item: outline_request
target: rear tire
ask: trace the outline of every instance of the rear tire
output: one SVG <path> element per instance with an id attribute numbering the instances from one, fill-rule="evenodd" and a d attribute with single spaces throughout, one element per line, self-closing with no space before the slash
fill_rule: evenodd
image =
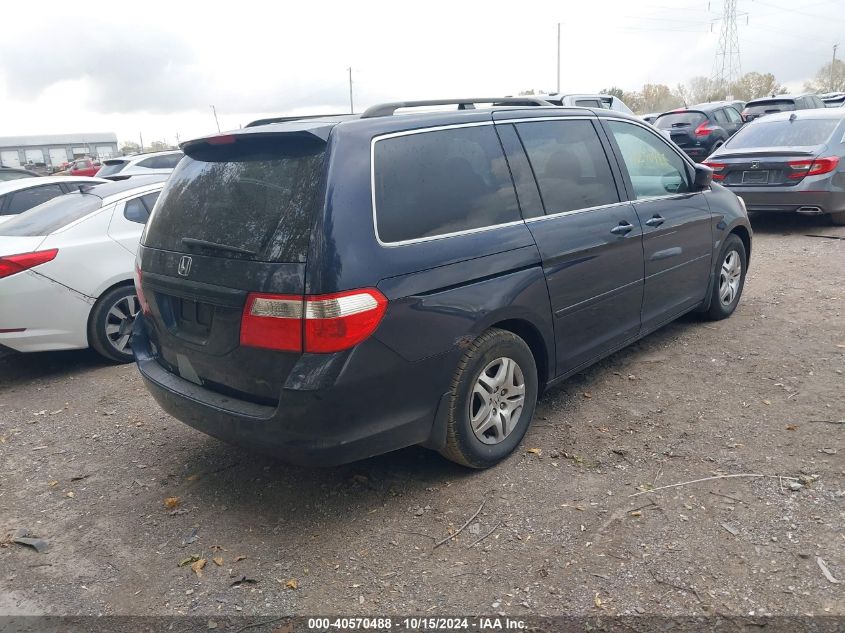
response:
<path id="1" fill-rule="evenodd" d="M 494 328 L 485 332 L 472 343 L 460 361 L 452 382 L 447 423 L 446 445 L 440 452 L 445 458 L 468 467 L 480 469 L 493 466 L 513 452 L 525 435 L 534 413 L 538 392 L 538 382 L 536 364 L 530 349 L 523 339 L 508 331 Z"/>
<path id="2" fill-rule="evenodd" d="M 831 220 L 834 225 L 841 226 L 845 226 L 845 212 L 839 212 L 830 214 Z"/>
<path id="3" fill-rule="evenodd" d="M 134 287 L 130 285 L 124 285 L 113 288 L 102 295 L 95 304 L 89 317 L 88 332 L 89 345 L 99 354 L 109 360 L 119 363 L 128 363 L 135 359 L 129 344 L 134 320 L 140 308 Z"/>
<path id="4" fill-rule="evenodd" d="M 720 320 L 731 316 L 738 304 L 743 290 L 747 267 L 747 256 L 744 244 L 736 234 L 730 234 L 725 241 L 716 263 L 714 274 L 715 278 L 713 286 L 709 308 L 705 315 L 709 320 Z"/>

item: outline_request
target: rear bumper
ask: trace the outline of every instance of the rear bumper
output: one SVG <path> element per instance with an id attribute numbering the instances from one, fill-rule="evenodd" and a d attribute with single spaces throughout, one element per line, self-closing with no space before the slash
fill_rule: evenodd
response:
<path id="1" fill-rule="evenodd" d="M 78 293 L 29 269 L 0 280 L 0 344 L 19 352 L 31 352 L 88 348 L 87 324 L 93 300 Z"/>
<path id="2" fill-rule="evenodd" d="M 731 191 L 744 200 L 748 211 L 793 213 L 798 212 L 811 214 L 826 213 L 835 213 L 845 211 L 845 192 L 808 191 L 794 190 L 790 191 L 744 187 L 728 187 Z"/>
<path id="3" fill-rule="evenodd" d="M 223 441 L 277 457 L 292 463 L 311 466 L 330 466 L 354 461 L 430 440 L 439 403 L 454 369 L 450 355 L 443 355 L 412 363 L 405 361 L 375 340 L 370 340 L 349 352 L 341 372 L 327 384 L 319 375 L 319 355 L 303 355 L 304 363 L 320 384 L 294 388 L 281 387 L 279 406 L 255 404 L 207 389 L 170 372 L 158 363 L 151 350 L 143 318 L 136 320 L 132 344 L 139 371 L 149 391 L 166 412 L 193 428 Z"/>

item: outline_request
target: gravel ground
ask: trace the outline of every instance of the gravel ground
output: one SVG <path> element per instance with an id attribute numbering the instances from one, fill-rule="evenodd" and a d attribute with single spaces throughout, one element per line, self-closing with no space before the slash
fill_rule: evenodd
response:
<path id="1" fill-rule="evenodd" d="M 161 615 L 356 614 L 706 614 L 845 615 L 845 241 L 806 236 L 845 234 L 821 218 L 755 218 L 755 247 L 743 301 L 733 318 L 713 324 L 685 318 L 576 376 L 543 397 L 521 450 L 496 468 L 483 472 L 466 471 L 423 449 L 414 448 L 327 471 L 293 467 L 222 444 L 162 414 L 144 388 L 134 366 L 106 366 L 90 351 L 8 356 L 0 361 L 0 535 L 0 613 Z M 42 554 L 7 539 L 21 528 L 48 541 L 50 550 Z M 767 475 L 716 479 L 649 492 L 653 488 L 709 477 L 742 474 Z M 468 526 L 449 542 L 439 543 L 473 517 Z M 840 584 L 826 579 L 818 558 Z"/>

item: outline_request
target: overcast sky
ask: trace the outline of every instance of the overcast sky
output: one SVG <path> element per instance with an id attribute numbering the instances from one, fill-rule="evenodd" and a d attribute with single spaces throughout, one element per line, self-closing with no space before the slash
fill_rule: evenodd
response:
<path id="1" fill-rule="evenodd" d="M 531 1 L 503 4 L 436 0 L 376 2 L 206 2 L 80 3 L 43 1 L 4 3 L 0 56 L 0 135 L 115 131 L 120 140 L 174 141 L 217 131 L 210 106 L 215 104 L 222 129 L 231 129 L 268 114 L 336 112 L 349 111 L 347 67 L 352 66 L 355 110 L 385 100 L 514 94 L 525 89 L 554 90 L 556 80 L 556 23 L 562 22 L 561 89 L 566 92 L 592 92 L 614 85 L 633 91 L 646 82 L 674 85 L 696 75 L 710 75 L 719 36 L 722 0 L 603 0 L 596 2 Z M 738 30 L 743 71 L 773 72 L 778 80 L 796 90 L 831 58 L 833 43 L 842 43 L 840 58 L 845 57 L 845 14 L 840 0 L 739 0 Z"/>

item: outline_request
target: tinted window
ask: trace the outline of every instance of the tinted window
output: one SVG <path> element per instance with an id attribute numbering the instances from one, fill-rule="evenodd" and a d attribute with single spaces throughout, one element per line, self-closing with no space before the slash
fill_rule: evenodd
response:
<path id="1" fill-rule="evenodd" d="M 161 192 L 156 191 L 130 200 L 124 205 L 124 217 L 128 220 L 142 224 L 146 223 L 158 197 Z"/>
<path id="2" fill-rule="evenodd" d="M 636 199 L 689 192 L 689 180 L 685 162 L 663 141 L 654 134 L 637 125 L 613 121 L 608 124 L 617 143 L 631 180 Z"/>
<path id="3" fill-rule="evenodd" d="M 575 105 L 580 107 L 599 108 L 603 107 L 599 100 L 595 99 L 579 99 L 575 101 Z"/>
<path id="4" fill-rule="evenodd" d="M 583 120 L 521 123 L 517 127 L 538 183 L 547 214 L 551 214 L 615 203 L 619 198 L 605 152 L 591 122 Z"/>
<path id="5" fill-rule="evenodd" d="M 802 146 L 817 145 L 827 142 L 840 122 L 840 119 L 802 119 L 775 121 L 762 119 L 742 128 L 726 145 L 733 149 L 765 147 Z"/>
<path id="6" fill-rule="evenodd" d="M 148 168 L 155 168 L 156 157 L 152 157 L 139 161 L 136 165 L 137 167 Z"/>
<path id="7" fill-rule="evenodd" d="M 380 140 L 375 145 L 375 194 L 378 235 L 384 242 L 397 242 L 492 226 L 518 220 L 520 216 L 513 185 L 500 143 L 492 126 L 479 126 L 420 133 Z"/>
<path id="8" fill-rule="evenodd" d="M 102 177 L 116 174 L 126 167 L 129 161 L 107 161 L 101 168 L 98 172 L 96 176 Z"/>
<path id="9" fill-rule="evenodd" d="M 157 168 L 175 168 L 176 166 L 182 158 L 184 154 L 178 153 L 179 154 L 174 154 L 162 156 L 158 157 L 156 165 L 157 165 Z"/>
<path id="10" fill-rule="evenodd" d="M 742 119 L 740 114 L 733 107 L 729 107 L 724 110 L 729 120 L 733 123 L 742 123 Z"/>
<path id="11" fill-rule="evenodd" d="M 13 180 L 30 177 L 33 177 L 33 174 L 28 174 L 24 172 L 10 171 L 4 170 L 0 170 L 0 182 Z"/>
<path id="12" fill-rule="evenodd" d="M 722 125 L 726 125 L 730 123 L 730 122 L 726 113 L 723 109 L 718 109 L 713 112 L 713 117 L 718 124 Z"/>
<path id="13" fill-rule="evenodd" d="M 63 194 L 64 192 L 58 184 L 35 187 L 11 194 L 7 208 L 3 212 L 4 215 L 17 214 L 32 208 L 55 197 Z"/>
<path id="14" fill-rule="evenodd" d="M 746 113 L 750 115 L 760 115 L 785 111 L 796 110 L 795 102 L 791 99 L 788 100 L 784 99 L 776 100 L 768 100 L 760 102 L 751 102 L 746 105 Z"/>
<path id="15" fill-rule="evenodd" d="M 207 252 L 217 257 L 244 258 L 265 261 L 296 262 L 305 260 L 313 214 L 319 199 L 325 143 L 309 136 L 289 139 L 249 140 L 239 138 L 238 143 L 210 147 L 206 150 L 196 150 L 193 158 L 185 157 L 170 177 L 148 224 L 144 244 L 149 247 L 180 252 L 187 250 L 181 238 L 192 238 L 243 249 L 242 253 L 214 249 Z"/>
<path id="16" fill-rule="evenodd" d="M 55 198 L 44 203 L 37 208 L 23 214 L 0 225 L 0 235 L 15 236 L 38 236 L 47 235 L 78 219 L 83 217 L 97 210 L 101 207 L 102 200 L 98 197 L 90 194 L 74 193 Z"/>
<path id="17" fill-rule="evenodd" d="M 653 125 L 660 129 L 685 128 L 693 126 L 697 126 L 707 119 L 701 112 L 686 112 L 669 113 L 659 116 Z"/>

